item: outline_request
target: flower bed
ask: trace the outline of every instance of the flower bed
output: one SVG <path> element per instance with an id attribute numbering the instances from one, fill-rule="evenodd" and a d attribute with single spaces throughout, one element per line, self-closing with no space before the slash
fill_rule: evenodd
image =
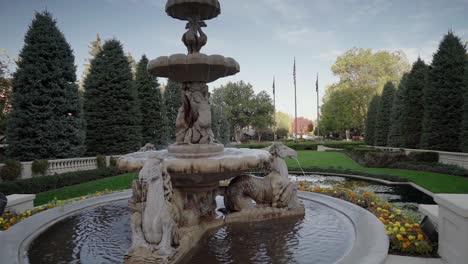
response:
<path id="1" fill-rule="evenodd" d="M 6 231 L 12 226 L 21 221 L 33 215 L 52 208 L 65 205 L 66 204 L 71 203 L 75 201 L 82 200 L 93 197 L 98 197 L 103 195 L 122 191 L 120 190 L 107 190 L 106 190 L 92 194 L 71 199 L 65 200 L 57 200 L 56 198 L 50 202 L 44 205 L 38 206 L 31 210 L 26 211 L 20 214 L 16 214 L 8 211 L 3 213 L 0 217 L 0 231 Z"/>
<path id="2" fill-rule="evenodd" d="M 436 253 L 436 245 L 424 234 L 419 225 L 412 216 L 405 214 L 402 210 L 388 202 L 385 201 L 373 193 L 364 191 L 355 192 L 351 190 L 340 188 L 327 188 L 312 186 L 311 182 L 298 182 L 298 189 L 302 191 L 307 191 L 319 193 L 327 195 L 353 203 L 366 209 L 379 218 L 384 225 L 390 240 L 390 253 L 403 255 L 424 256 L 434 256 Z"/>

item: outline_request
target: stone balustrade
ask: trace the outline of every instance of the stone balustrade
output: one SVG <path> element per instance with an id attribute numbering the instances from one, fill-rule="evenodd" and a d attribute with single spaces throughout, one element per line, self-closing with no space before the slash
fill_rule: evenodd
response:
<path id="1" fill-rule="evenodd" d="M 385 151 L 404 151 L 407 155 L 411 152 L 435 152 L 439 154 L 439 163 L 454 165 L 455 165 L 468 169 L 468 153 L 455 152 L 437 151 L 432 150 L 414 149 L 401 148 L 385 147 L 381 147 L 378 146 L 374 147 Z"/>
<path id="2" fill-rule="evenodd" d="M 49 166 L 44 176 L 46 176 L 70 172 L 97 169 L 97 157 L 84 157 L 82 158 L 60 159 L 52 160 L 48 160 Z M 26 162 L 20 162 L 22 167 L 21 172 L 19 179 L 26 179 L 34 177 L 39 175 L 34 175 L 31 168 L 32 166 L 32 161 Z M 107 167 L 110 163 L 110 158 L 119 158 L 121 155 L 116 155 L 114 156 L 106 156 L 106 161 Z M 4 164 L 0 164 L 0 168 L 4 166 Z M 0 182 L 2 181 L 0 178 Z"/>

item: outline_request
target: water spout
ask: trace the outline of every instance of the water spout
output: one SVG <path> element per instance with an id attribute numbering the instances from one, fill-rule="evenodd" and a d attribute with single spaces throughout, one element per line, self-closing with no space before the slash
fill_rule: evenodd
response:
<path id="1" fill-rule="evenodd" d="M 304 170 L 303 170 L 301 165 L 298 159 L 296 158 L 298 157 L 292 157 L 292 159 L 294 159 L 297 163 L 299 167 L 302 172 L 303 176 L 306 176 Z"/>

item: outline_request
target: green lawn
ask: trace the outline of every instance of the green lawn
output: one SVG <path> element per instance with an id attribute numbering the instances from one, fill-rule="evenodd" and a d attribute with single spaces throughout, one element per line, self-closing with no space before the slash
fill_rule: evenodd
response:
<path id="1" fill-rule="evenodd" d="M 382 168 L 369 168 L 359 165 L 346 155 L 338 152 L 327 152 L 305 151 L 298 151 L 298 159 L 304 169 L 307 170 L 307 168 L 316 167 L 327 169 L 328 168 L 333 168 L 348 169 L 352 171 L 374 174 L 385 175 L 391 175 L 406 179 L 415 183 L 435 193 L 468 193 L 468 178 L 437 173 L 416 171 L 409 170 Z M 293 160 L 288 160 L 287 163 L 291 169 L 298 169 L 297 161 Z"/>
<path id="2" fill-rule="evenodd" d="M 379 175 L 388 175 L 397 176 L 401 178 L 407 179 L 435 193 L 468 193 L 468 178 L 437 173 L 395 169 L 381 168 L 371 168 L 363 167 L 344 154 L 337 152 L 322 152 L 303 150 L 298 152 L 298 159 L 304 170 L 312 170 L 317 167 L 323 169 L 347 169 L 352 172 Z M 132 180 L 138 177 L 136 174 L 129 173 L 123 175 L 107 178 L 63 188 L 52 191 L 37 194 L 35 201 L 35 206 L 44 204 L 54 199 L 63 200 L 83 196 L 106 190 L 121 190 L 130 188 Z M 299 170 L 299 166 L 295 160 L 288 159 L 287 162 L 289 168 L 293 170 Z"/>
<path id="3" fill-rule="evenodd" d="M 37 194 L 34 203 L 35 206 L 41 205 L 47 203 L 55 198 L 59 200 L 64 200 L 87 195 L 106 190 L 118 190 L 129 189 L 131 185 L 132 180 L 137 178 L 138 175 L 131 173 L 121 175 L 102 179 L 94 181 L 66 187 L 59 189 L 47 192 Z"/>

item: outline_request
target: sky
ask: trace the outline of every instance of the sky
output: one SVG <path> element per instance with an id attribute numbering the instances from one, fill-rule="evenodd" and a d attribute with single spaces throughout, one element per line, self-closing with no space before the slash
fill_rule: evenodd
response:
<path id="1" fill-rule="evenodd" d="M 420 56 L 429 63 L 443 35 L 451 30 L 464 41 L 468 41 L 468 0 L 267 0 L 219 0 L 221 7 L 221 15 L 206 22 L 208 26 L 204 30 L 208 37 L 208 42 L 201 52 L 208 54 L 219 54 L 236 59 L 242 69 L 237 75 L 224 78 L 209 84 L 211 90 L 230 81 L 244 81 L 252 84 L 255 91 L 265 90 L 272 95 L 273 75 L 276 81 L 276 109 L 294 115 L 293 59 L 296 58 L 298 116 L 316 119 L 317 99 L 315 89 L 316 74 L 319 74 L 320 103 L 327 86 L 338 80 L 330 70 L 337 57 L 353 47 L 392 51 L 403 50 L 411 64 Z M 179 53 L 186 53 L 186 49 L 180 40 L 185 30 L 185 22 L 168 17 L 164 10 L 166 0 L 0 0 L 0 50 L 5 49 L 10 56 L 16 57 L 24 44 L 24 37 L 35 11 L 49 10 L 74 51 L 77 76 L 80 77 L 89 51 L 89 43 L 99 34 L 103 40 L 115 38 L 122 42 L 125 50 L 138 60 L 144 53 L 149 59 Z"/>

